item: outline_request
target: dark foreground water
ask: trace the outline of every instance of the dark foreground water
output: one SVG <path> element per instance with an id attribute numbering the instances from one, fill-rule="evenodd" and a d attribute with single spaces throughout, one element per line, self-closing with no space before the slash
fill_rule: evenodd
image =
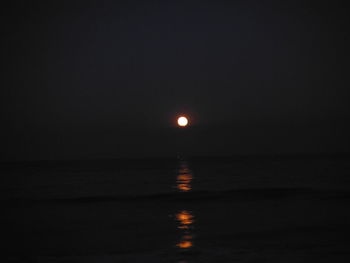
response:
<path id="1" fill-rule="evenodd" d="M 350 157 L 308 156 L 294 157 L 269 158 L 254 157 L 223 159 L 164 160 L 113 160 L 81 162 L 49 162 L 2 164 L 0 180 L 1 219 L 0 230 L 1 247 L 0 262 L 208 262 L 350 262 Z"/>

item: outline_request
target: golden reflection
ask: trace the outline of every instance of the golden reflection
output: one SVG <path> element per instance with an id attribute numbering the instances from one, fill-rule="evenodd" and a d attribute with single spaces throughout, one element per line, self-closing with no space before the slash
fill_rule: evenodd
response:
<path id="1" fill-rule="evenodd" d="M 178 189 L 185 192 L 188 191 L 192 190 L 191 189 L 191 187 L 186 184 L 178 184 Z"/>
<path id="2" fill-rule="evenodd" d="M 176 247 L 183 251 L 187 251 L 194 247 L 194 235 L 193 233 L 195 218 L 192 211 L 183 209 L 175 214 L 175 219 L 177 223 L 177 227 L 180 235 L 178 242 L 176 243 Z M 178 191 L 183 192 L 188 192 L 192 190 L 192 186 L 193 174 L 186 161 L 180 161 L 176 181 L 176 187 Z"/>
<path id="3" fill-rule="evenodd" d="M 192 172 L 188 167 L 187 163 L 183 161 L 180 164 L 176 181 L 176 186 L 179 191 L 183 192 L 187 192 L 191 190 L 192 190 L 191 182 L 192 182 L 193 177 Z"/>
<path id="4" fill-rule="evenodd" d="M 178 223 L 178 229 L 180 229 L 184 232 L 181 232 L 182 234 L 180 241 L 175 245 L 180 248 L 185 249 L 193 247 L 193 240 L 192 242 L 193 236 L 191 232 L 190 233 L 191 226 L 193 226 L 194 221 L 194 217 L 190 211 L 183 210 L 176 214 L 176 219 Z"/>
<path id="5" fill-rule="evenodd" d="M 182 248 L 189 248 L 193 246 L 193 245 L 192 241 L 187 240 L 184 240 L 180 241 L 177 245 L 177 247 Z"/>
<path id="6" fill-rule="evenodd" d="M 181 229 L 188 229 L 188 227 L 192 224 L 194 220 L 193 217 L 190 212 L 183 210 L 185 211 L 182 211 L 176 215 L 176 219 L 178 220 L 179 224 L 178 228 Z"/>

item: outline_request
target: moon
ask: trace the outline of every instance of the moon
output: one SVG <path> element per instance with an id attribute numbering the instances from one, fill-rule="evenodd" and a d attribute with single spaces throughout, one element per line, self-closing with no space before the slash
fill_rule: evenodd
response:
<path id="1" fill-rule="evenodd" d="M 177 122 L 180 127 L 184 127 L 188 125 L 188 119 L 186 117 L 182 116 L 178 118 L 177 121 Z"/>

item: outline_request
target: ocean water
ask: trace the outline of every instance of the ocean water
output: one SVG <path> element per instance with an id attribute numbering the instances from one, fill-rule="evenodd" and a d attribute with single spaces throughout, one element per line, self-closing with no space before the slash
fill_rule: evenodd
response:
<path id="1" fill-rule="evenodd" d="M 0 200 L 2 205 L 1 222 L 2 252 L 0 256 L 0 262 L 210 262 L 349 262 L 350 256 L 350 156 L 290 156 L 279 157 L 203 158 L 183 160 L 159 159 L 137 160 L 107 160 L 15 163 L 1 164 Z"/>

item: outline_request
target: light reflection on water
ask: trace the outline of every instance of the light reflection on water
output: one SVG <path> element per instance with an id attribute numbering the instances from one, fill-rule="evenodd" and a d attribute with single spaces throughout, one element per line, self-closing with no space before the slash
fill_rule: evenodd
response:
<path id="1" fill-rule="evenodd" d="M 193 214 L 189 211 L 185 210 L 183 210 L 176 214 L 176 218 L 178 225 L 178 229 L 180 229 L 181 236 L 180 241 L 175 245 L 178 247 L 183 249 L 187 249 L 193 247 L 193 235 L 191 230 L 193 229 L 194 218 Z"/>
<path id="2" fill-rule="evenodd" d="M 193 212 L 187 209 L 183 209 L 175 214 L 175 218 L 177 223 L 177 227 L 179 231 L 180 237 L 179 241 L 176 243 L 176 247 L 182 250 L 186 251 L 194 247 L 194 236 L 193 232 L 195 219 Z M 186 161 L 182 161 L 180 162 L 176 181 L 176 188 L 181 192 L 188 192 L 192 190 L 192 185 L 191 185 L 193 178 L 193 174 Z"/>
<path id="3" fill-rule="evenodd" d="M 194 222 L 193 215 L 188 211 L 184 210 L 176 214 L 176 218 L 179 223 L 179 224 L 178 228 L 181 229 L 189 229 L 189 228 L 193 223 Z"/>
<path id="4" fill-rule="evenodd" d="M 193 176 L 192 172 L 188 167 L 188 166 L 187 162 L 181 160 L 180 165 L 178 170 L 178 174 L 176 180 L 176 186 L 179 191 L 183 192 L 187 192 L 191 190 L 192 190 L 191 181 L 192 183 Z"/>

